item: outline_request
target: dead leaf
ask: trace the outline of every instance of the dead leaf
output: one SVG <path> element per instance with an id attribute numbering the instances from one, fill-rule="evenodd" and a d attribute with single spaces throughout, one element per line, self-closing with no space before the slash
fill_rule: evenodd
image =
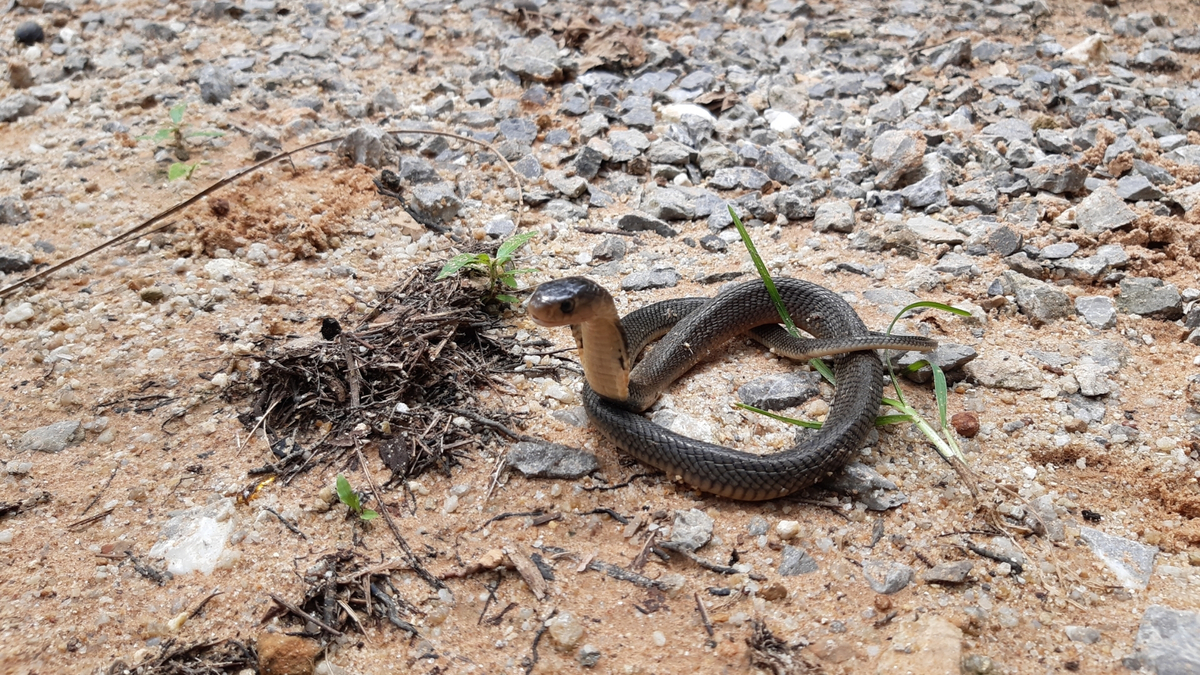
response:
<path id="1" fill-rule="evenodd" d="M 580 64 L 580 72 L 602 67 L 619 71 L 639 68 L 646 60 L 646 54 L 640 37 L 632 30 L 620 24 L 611 24 L 587 37 L 581 48 L 583 55 Z"/>
<path id="2" fill-rule="evenodd" d="M 533 593 L 536 599 L 540 601 L 544 599 L 548 592 L 548 586 L 540 571 L 530 558 L 526 556 L 514 547 L 505 547 L 504 551 L 509 560 Z"/>

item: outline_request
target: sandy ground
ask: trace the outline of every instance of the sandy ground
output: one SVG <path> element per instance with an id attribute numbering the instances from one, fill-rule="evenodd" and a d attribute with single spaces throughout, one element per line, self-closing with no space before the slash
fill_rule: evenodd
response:
<path id="1" fill-rule="evenodd" d="M 536 672 L 576 671 L 580 644 L 594 645 L 601 652 L 597 673 L 752 673 L 746 640 L 757 617 L 784 641 L 810 643 L 805 653 L 828 672 L 875 672 L 938 618 L 961 632 L 961 653 L 990 657 L 998 673 L 1119 672 L 1147 605 L 1200 610 L 1200 500 L 1195 459 L 1182 469 L 1156 443 L 1167 436 L 1194 454 L 1187 391 L 1196 351 L 1172 324 L 1124 317 L 1102 336 L 1075 320 L 1032 329 L 1022 316 L 1001 310 L 980 324 L 942 316 L 926 322 L 932 336 L 988 351 L 1038 349 L 1079 357 L 1082 343 L 1100 337 L 1124 343 L 1130 358 L 1118 377 L 1122 411 L 1147 445 L 1091 445 L 1080 433 L 1062 450 L 1046 444 L 1070 420 L 1038 391 L 1012 392 L 961 384 L 950 394 L 951 413 L 970 407 L 987 426 L 1025 418 L 1026 429 L 965 441 L 974 470 L 1029 497 L 1050 492 L 1067 511 L 1067 540 L 1017 539 L 1031 563 L 1020 578 L 956 545 L 963 533 L 985 525 L 961 483 L 913 429 L 890 428 L 862 459 L 902 488 L 910 503 L 883 514 L 865 512 L 843 496 L 838 510 L 791 499 L 751 505 L 705 496 L 658 475 L 612 491 L 586 491 L 596 483 L 504 478 L 486 500 L 503 443 L 473 453 L 447 476 L 431 473 L 416 480 L 416 514 L 399 507 L 400 491 L 387 496 L 401 531 L 432 573 L 445 574 L 505 546 L 526 553 L 562 549 L 547 596 L 540 603 L 512 570 L 452 580 L 450 603 L 409 571 L 394 572 L 395 587 L 418 609 L 419 639 L 375 622 L 333 649 L 328 659 L 352 672 L 521 672 L 541 618 L 569 612 L 585 632 L 573 650 L 558 649 L 547 635 Z M 256 330 L 315 336 L 323 317 L 363 311 L 416 261 L 449 257 L 436 249 L 402 257 L 412 223 L 374 194 L 370 171 L 333 162 L 326 168 L 268 169 L 226 191 L 238 219 L 231 244 L 214 234 L 216 217 L 202 204 L 180 215 L 173 231 L 97 254 L 78 270 L 9 299 L 3 309 L 33 301 L 39 313 L 29 325 L 0 328 L 2 460 L 33 465 L 0 478 L 0 501 L 11 502 L 48 490 L 50 502 L 0 521 L 12 537 L 0 554 L 0 673 L 101 672 L 118 659 L 137 664 L 169 636 L 183 642 L 255 637 L 273 593 L 296 600 L 304 588 L 299 575 L 320 556 L 350 546 L 371 562 L 401 558 L 393 537 L 380 521 L 358 531 L 340 508 L 322 512 L 318 495 L 346 465 L 320 467 L 235 508 L 235 536 L 220 570 L 178 576 L 160 587 L 114 556 L 127 549 L 145 557 L 171 512 L 235 495 L 255 481 L 246 473 L 271 458 L 267 442 L 238 421 L 248 402 L 222 398 L 211 380 L 244 377 Z M 35 219 L 4 234 L 7 245 L 47 240 L 59 247 L 44 262 L 71 255 L 188 196 L 215 176 L 247 164 L 249 141 L 232 133 L 226 146 L 205 151 L 206 164 L 191 182 L 165 183 L 144 144 L 115 144 L 106 160 L 68 171 L 29 190 Z M 739 342 L 718 362 L 700 368 L 671 392 L 676 407 L 715 426 L 717 439 L 774 450 L 791 438 L 781 425 L 734 411 L 735 389 L 757 375 L 793 367 Z M 641 573 L 675 587 L 665 594 L 579 568 L 591 558 L 628 568 L 643 548 L 649 527 L 669 526 L 676 511 L 696 508 L 715 519 L 714 541 L 700 552 L 717 563 L 746 562 L 765 580 L 714 574 L 680 558 L 665 562 L 651 556 Z M 828 260 L 877 262 L 834 235 L 819 235 L 821 250 L 804 249 L 815 234 L 803 224 L 757 242 L 774 270 L 848 292 L 869 325 L 882 329 L 891 318 L 860 298 L 863 290 L 889 283 L 819 271 Z M 510 379 L 515 394 L 481 391 L 482 403 L 529 414 L 525 433 L 595 452 L 610 483 L 644 472 L 591 430 L 566 424 L 549 413 L 578 403 L 545 398 L 542 384 L 519 376 Z M 1162 548 L 1148 590 L 1129 593 L 1077 537 L 1081 524 Z M 894 560 L 924 571 L 929 563 L 969 559 L 975 564 L 968 583 L 950 587 L 918 581 L 894 596 L 879 596 L 861 578 L 864 559 Z M 525 219 L 544 233 L 529 249 L 530 284 L 557 276 L 603 239 L 533 215 Z M 714 255 L 650 233 L 631 240 L 630 260 L 654 254 L 696 273 L 746 269 L 742 252 Z M 203 272 L 217 248 L 262 239 L 270 230 L 284 255 L 243 278 L 216 283 Z M 61 153 L 77 131 L 60 116 L 0 128 L 0 155 L 20 155 L 33 144 Z M 15 443 L 25 431 L 63 420 L 83 421 L 83 440 L 58 454 L 17 452 Z M 780 520 L 800 521 L 796 540 L 820 565 L 816 574 L 779 578 Z M 1000 267 L 993 259 L 978 279 L 947 282 L 924 299 L 978 304 Z M 212 311 L 173 311 L 142 301 L 137 291 L 152 284 L 212 299 Z M 1059 2 L 1045 30 L 1069 47 L 1097 20 Z M 285 124 L 294 112 L 240 110 L 202 118 L 231 125 Z M 678 288 L 624 295 L 623 310 L 666 297 L 714 292 L 685 280 Z M 568 331 L 541 329 L 517 315 L 511 329 L 569 348 Z M 474 530 L 495 514 L 540 510 L 564 515 L 542 526 L 516 517 Z M 1196 268 L 1173 264 L 1157 275 L 1181 288 L 1200 287 Z M 1194 4 L 1145 2 L 1145 9 L 1194 23 Z M 1068 641 L 1065 626 L 1091 626 L 1102 634 L 1095 645 Z M 222 591 L 177 631 L 165 625 L 216 590 Z M 105 100 L 134 106 L 150 92 L 126 85 Z M 899 278 L 920 261 L 888 256 L 889 278 Z M 388 473 L 369 444 L 367 469 L 382 484 Z M 636 529 L 589 511 L 609 508 L 643 525 Z M 929 390 L 909 384 L 908 396 L 931 412 Z M 48 364 L 50 352 L 74 344 L 75 360 Z M 265 506 L 295 520 L 305 540 L 286 530 Z M 695 605 L 703 601 L 714 632 L 709 637 Z M 165 115 L 154 108 L 131 116 L 148 123 Z M 511 604 L 517 603 L 496 625 L 481 620 Z M 597 222 L 628 209 L 619 204 L 593 216 Z M 339 279 L 329 269 L 353 266 L 358 276 Z M 1104 515 L 1100 525 L 1082 520 L 1083 508 Z M 102 521 L 72 526 L 82 518 L 110 509 Z M 681 233 L 698 238 L 708 231 L 698 222 Z M 505 202 L 489 198 L 488 210 L 504 214 Z M 1066 287 L 1071 296 L 1111 290 Z M 871 548 L 877 518 L 886 535 Z M 22 190 L 9 171 L 3 190 Z M 837 499 L 817 489 L 804 499 Z M 446 512 L 452 488 L 459 505 Z M 1151 257 L 1133 263 L 1155 269 Z"/>

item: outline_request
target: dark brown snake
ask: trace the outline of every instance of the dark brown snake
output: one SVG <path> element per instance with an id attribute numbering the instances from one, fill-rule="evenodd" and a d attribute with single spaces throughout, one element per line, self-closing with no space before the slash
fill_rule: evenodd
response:
<path id="1" fill-rule="evenodd" d="M 816 339 L 793 339 L 778 324 L 780 318 L 761 280 L 737 284 L 713 298 L 684 298 L 655 303 L 619 318 L 610 293 L 585 277 L 571 277 L 544 283 L 536 289 L 527 306 L 530 317 L 543 326 L 572 325 L 587 382 L 582 394 L 584 406 L 593 424 L 615 445 L 639 460 L 704 491 L 739 500 L 758 501 L 789 495 L 833 474 L 866 439 L 881 404 L 884 368 L 874 349 L 933 350 L 937 343 L 924 337 L 890 335 L 869 331 L 854 310 L 835 292 L 802 279 L 780 278 L 774 282 L 795 324 Z M 746 333 L 790 359 L 832 356 L 837 385 L 829 413 L 819 432 L 786 451 L 768 455 L 756 455 L 675 434 L 641 416 L 667 387 L 698 363 L 708 359 L 734 337 Z M 630 365 L 646 345 L 662 335 L 661 340 L 631 372 Z"/>

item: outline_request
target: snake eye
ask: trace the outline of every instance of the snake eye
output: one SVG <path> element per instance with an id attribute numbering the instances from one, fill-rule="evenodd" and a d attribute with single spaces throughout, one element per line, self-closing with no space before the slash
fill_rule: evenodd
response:
<path id="1" fill-rule="evenodd" d="M 575 308 L 575 303 L 574 299 L 569 299 L 571 300 L 566 300 L 560 303 L 560 310 L 563 314 L 568 315 L 572 313 Z"/>

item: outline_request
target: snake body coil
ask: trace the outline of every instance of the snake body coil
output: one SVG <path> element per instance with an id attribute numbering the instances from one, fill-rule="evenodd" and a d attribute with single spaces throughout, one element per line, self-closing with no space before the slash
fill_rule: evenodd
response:
<path id="1" fill-rule="evenodd" d="M 872 428 L 881 402 L 884 370 L 875 348 L 930 350 L 937 344 L 924 338 L 870 332 L 852 308 L 835 292 L 803 280 L 783 278 L 774 282 L 795 324 L 817 339 L 792 339 L 778 325 L 779 317 L 762 281 L 740 283 L 712 298 L 689 298 L 664 301 L 639 309 L 618 320 L 611 296 L 596 283 L 580 276 L 543 283 L 529 301 L 529 315 L 542 325 L 572 325 L 588 382 L 583 391 L 583 403 L 591 420 L 606 438 L 633 457 L 701 490 L 729 498 L 752 501 L 777 498 L 802 489 L 831 475 L 864 440 Z M 748 333 L 790 358 L 833 356 L 837 386 L 828 416 L 820 431 L 788 450 L 768 455 L 756 455 L 692 439 L 669 431 L 640 415 L 671 383 L 740 334 Z M 649 342 L 666 334 L 648 356 L 631 371 L 629 365 Z"/>

